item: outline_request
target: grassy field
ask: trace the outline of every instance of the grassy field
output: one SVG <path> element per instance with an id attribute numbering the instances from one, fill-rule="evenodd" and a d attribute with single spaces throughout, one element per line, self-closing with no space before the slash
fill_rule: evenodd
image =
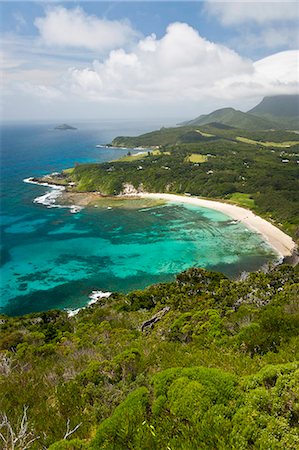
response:
<path id="1" fill-rule="evenodd" d="M 138 153 L 139 154 L 126 155 L 118 159 L 113 161 L 113 162 L 117 161 L 118 162 L 132 162 L 136 161 L 141 160 L 149 156 L 148 153 L 149 153 L 147 150 L 146 152 Z M 161 151 L 157 149 L 155 150 L 150 151 L 150 154 L 153 156 L 170 155 L 170 152 L 161 152 Z"/>
<path id="2" fill-rule="evenodd" d="M 196 154 L 195 153 L 186 157 L 186 162 L 197 163 L 203 163 L 207 161 L 208 159 L 206 155 Z"/>
<path id="3" fill-rule="evenodd" d="M 235 192 L 228 197 L 230 201 L 231 201 L 241 206 L 252 209 L 253 207 L 254 209 L 255 204 L 254 200 L 250 197 L 250 194 Z"/>
<path id="4" fill-rule="evenodd" d="M 64 173 L 68 175 L 72 174 L 74 170 L 74 168 L 66 168 L 68 169 L 64 169 L 63 172 Z"/>
<path id="5" fill-rule="evenodd" d="M 141 160 L 147 157 L 147 152 L 143 152 L 145 153 L 141 153 L 130 155 L 126 155 L 116 160 L 113 160 L 113 162 L 131 162 Z"/>
<path id="6" fill-rule="evenodd" d="M 203 136 L 206 137 L 215 137 L 215 135 L 213 134 L 208 133 L 198 130 L 195 131 L 197 132 Z"/>
<path id="7" fill-rule="evenodd" d="M 273 142 L 265 141 L 267 142 L 258 141 L 251 139 L 243 137 L 236 137 L 236 141 L 237 140 L 244 143 L 256 145 L 261 145 L 267 147 L 271 147 L 284 148 L 293 146 L 298 144 L 299 142 L 299 141 L 295 141 L 277 142 Z"/>

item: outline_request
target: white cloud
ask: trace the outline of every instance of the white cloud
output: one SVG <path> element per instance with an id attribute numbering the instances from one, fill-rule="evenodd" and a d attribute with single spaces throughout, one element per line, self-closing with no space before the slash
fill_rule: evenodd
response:
<path id="1" fill-rule="evenodd" d="M 293 50 L 278 53 L 267 57 L 253 63 L 254 72 L 250 75 L 234 76 L 230 78 L 222 80 L 216 85 L 216 90 L 227 94 L 227 99 L 232 99 L 237 97 L 246 98 L 250 98 L 261 97 L 269 95 L 288 94 L 293 94 L 298 93 L 299 84 L 298 75 L 298 71 L 299 51 Z"/>
<path id="2" fill-rule="evenodd" d="M 21 82 L 23 83 L 18 83 L 18 87 L 20 92 L 38 97 L 45 101 L 49 101 L 56 100 L 60 98 L 64 98 L 62 92 L 58 89 L 54 87 L 50 86 L 46 86 L 42 84 L 34 84 L 26 82 Z"/>
<path id="3" fill-rule="evenodd" d="M 159 40 L 153 35 L 140 41 L 133 52 L 127 52 L 122 49 L 112 51 L 103 62 L 95 61 L 91 67 L 83 70 L 71 69 L 72 90 L 87 96 L 91 99 L 96 100 L 109 97 L 114 98 L 140 99 L 173 100 L 180 98 L 188 99 L 200 98 L 201 94 L 209 91 L 216 81 L 234 74 L 250 73 L 253 69 L 251 62 L 224 46 L 213 43 L 202 38 L 196 30 L 186 24 L 180 23 L 175 23 L 168 26 L 166 34 Z"/>
<path id="4" fill-rule="evenodd" d="M 84 48 L 93 51 L 102 52 L 127 45 L 136 39 L 138 34 L 131 26 L 128 21 L 112 21 L 105 19 L 101 19 L 95 16 L 88 15 L 79 7 L 73 9 L 69 9 L 59 6 L 47 10 L 46 15 L 35 19 L 35 24 L 39 31 L 43 44 L 50 46 L 78 48 Z"/>
<path id="5" fill-rule="evenodd" d="M 298 4 L 297 0 L 287 2 L 279 0 L 275 1 L 271 0 L 254 1 L 248 0 L 240 0 L 236 1 L 224 0 L 219 1 L 215 0 L 206 0 L 205 5 L 205 11 L 210 14 L 218 18 L 222 24 L 228 26 L 241 24 L 249 22 L 253 23 L 262 24 L 273 22 L 290 21 L 296 20 L 296 16 L 298 19 Z"/>
<path id="6" fill-rule="evenodd" d="M 165 36 L 159 40 L 154 36 L 150 36 L 140 41 L 133 52 L 128 53 L 121 49 L 112 51 L 103 62 L 94 61 L 91 67 L 83 69 L 70 68 L 70 88 L 72 92 L 93 101 L 113 100 L 117 101 L 138 102 L 162 104 L 166 102 L 173 104 L 183 101 L 192 102 L 210 98 L 219 99 L 240 99 L 252 96 L 262 96 L 268 93 L 293 93 L 298 87 L 297 71 L 298 51 L 288 51 L 280 53 L 256 62 L 243 58 L 225 46 L 213 43 L 201 37 L 198 32 L 186 24 L 180 23 L 174 23 L 168 27 Z"/>
<path id="7" fill-rule="evenodd" d="M 63 48 L 58 50 L 56 60 L 53 54 L 44 52 L 41 46 L 31 42 L 30 51 L 25 52 L 22 43 L 11 38 L 6 40 L 8 54 L 6 58 L 8 79 L 6 85 L 8 93 L 15 101 L 7 100 L 7 104 L 29 101 L 42 109 L 43 102 L 47 102 L 47 114 L 50 107 L 61 115 L 63 111 L 76 109 L 75 105 L 79 105 L 77 116 L 88 115 L 90 111 L 102 111 L 102 115 L 119 116 L 135 115 L 148 116 L 163 115 L 190 116 L 226 106 L 243 107 L 253 106 L 253 100 L 257 102 L 265 95 L 298 92 L 298 52 L 292 51 L 280 52 L 256 62 L 242 56 L 225 46 L 206 40 L 192 27 L 183 23 L 174 23 L 169 25 L 164 36 L 158 39 L 154 34 L 141 39 L 129 50 L 124 47 L 116 49 L 87 66 L 86 60 L 59 58 L 67 50 Z"/>
<path id="8" fill-rule="evenodd" d="M 250 49 L 274 49 L 277 51 L 284 49 L 295 49 L 299 48 L 299 36 L 297 23 L 293 27 L 291 24 L 288 26 L 276 26 L 262 27 L 262 29 L 253 31 L 244 30 L 241 34 L 229 41 L 232 46 L 242 51 Z"/>

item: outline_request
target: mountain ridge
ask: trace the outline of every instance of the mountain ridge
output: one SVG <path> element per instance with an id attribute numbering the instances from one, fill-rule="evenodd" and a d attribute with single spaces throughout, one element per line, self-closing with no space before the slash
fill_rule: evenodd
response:
<path id="1" fill-rule="evenodd" d="M 286 95 L 284 96 L 274 96 L 264 97 L 260 103 L 250 110 L 246 112 L 242 112 L 231 107 L 222 108 L 214 111 L 208 114 L 203 114 L 192 120 L 181 122 L 179 126 L 207 125 L 214 122 L 233 127 L 249 130 L 290 129 L 289 128 L 299 129 L 299 95 Z"/>

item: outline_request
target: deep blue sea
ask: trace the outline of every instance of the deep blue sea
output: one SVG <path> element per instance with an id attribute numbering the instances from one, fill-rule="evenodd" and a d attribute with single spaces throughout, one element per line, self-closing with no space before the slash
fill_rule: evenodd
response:
<path id="1" fill-rule="evenodd" d="M 106 209 L 86 208 L 74 215 L 66 208 L 47 208 L 32 201 L 47 192 L 50 188 L 24 183 L 22 179 L 72 167 L 75 163 L 100 162 L 115 159 L 128 151 L 117 149 L 98 149 L 95 145 L 109 143 L 116 135 L 134 135 L 159 128 L 161 123 L 102 121 L 98 123 L 71 123 L 79 129 L 75 131 L 54 130 L 55 123 L 21 124 L 7 124 L 1 126 L 1 289 L 0 312 L 11 315 L 16 315 L 55 308 L 75 309 L 86 305 L 93 290 L 126 292 L 155 283 L 172 280 L 178 272 L 193 266 L 222 271 L 229 276 L 234 277 L 243 271 L 255 270 L 275 257 L 272 250 L 260 237 L 221 213 L 207 209 L 173 203 L 160 207 L 131 209 Z"/>

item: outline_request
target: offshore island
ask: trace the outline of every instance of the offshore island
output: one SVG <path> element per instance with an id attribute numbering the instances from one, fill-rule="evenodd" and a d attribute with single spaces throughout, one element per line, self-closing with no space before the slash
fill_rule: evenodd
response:
<path id="1" fill-rule="evenodd" d="M 64 124 L 66 123 L 59 125 L 55 126 L 55 128 L 53 129 L 58 130 L 77 130 L 77 128 L 72 126 L 68 124 Z"/>

